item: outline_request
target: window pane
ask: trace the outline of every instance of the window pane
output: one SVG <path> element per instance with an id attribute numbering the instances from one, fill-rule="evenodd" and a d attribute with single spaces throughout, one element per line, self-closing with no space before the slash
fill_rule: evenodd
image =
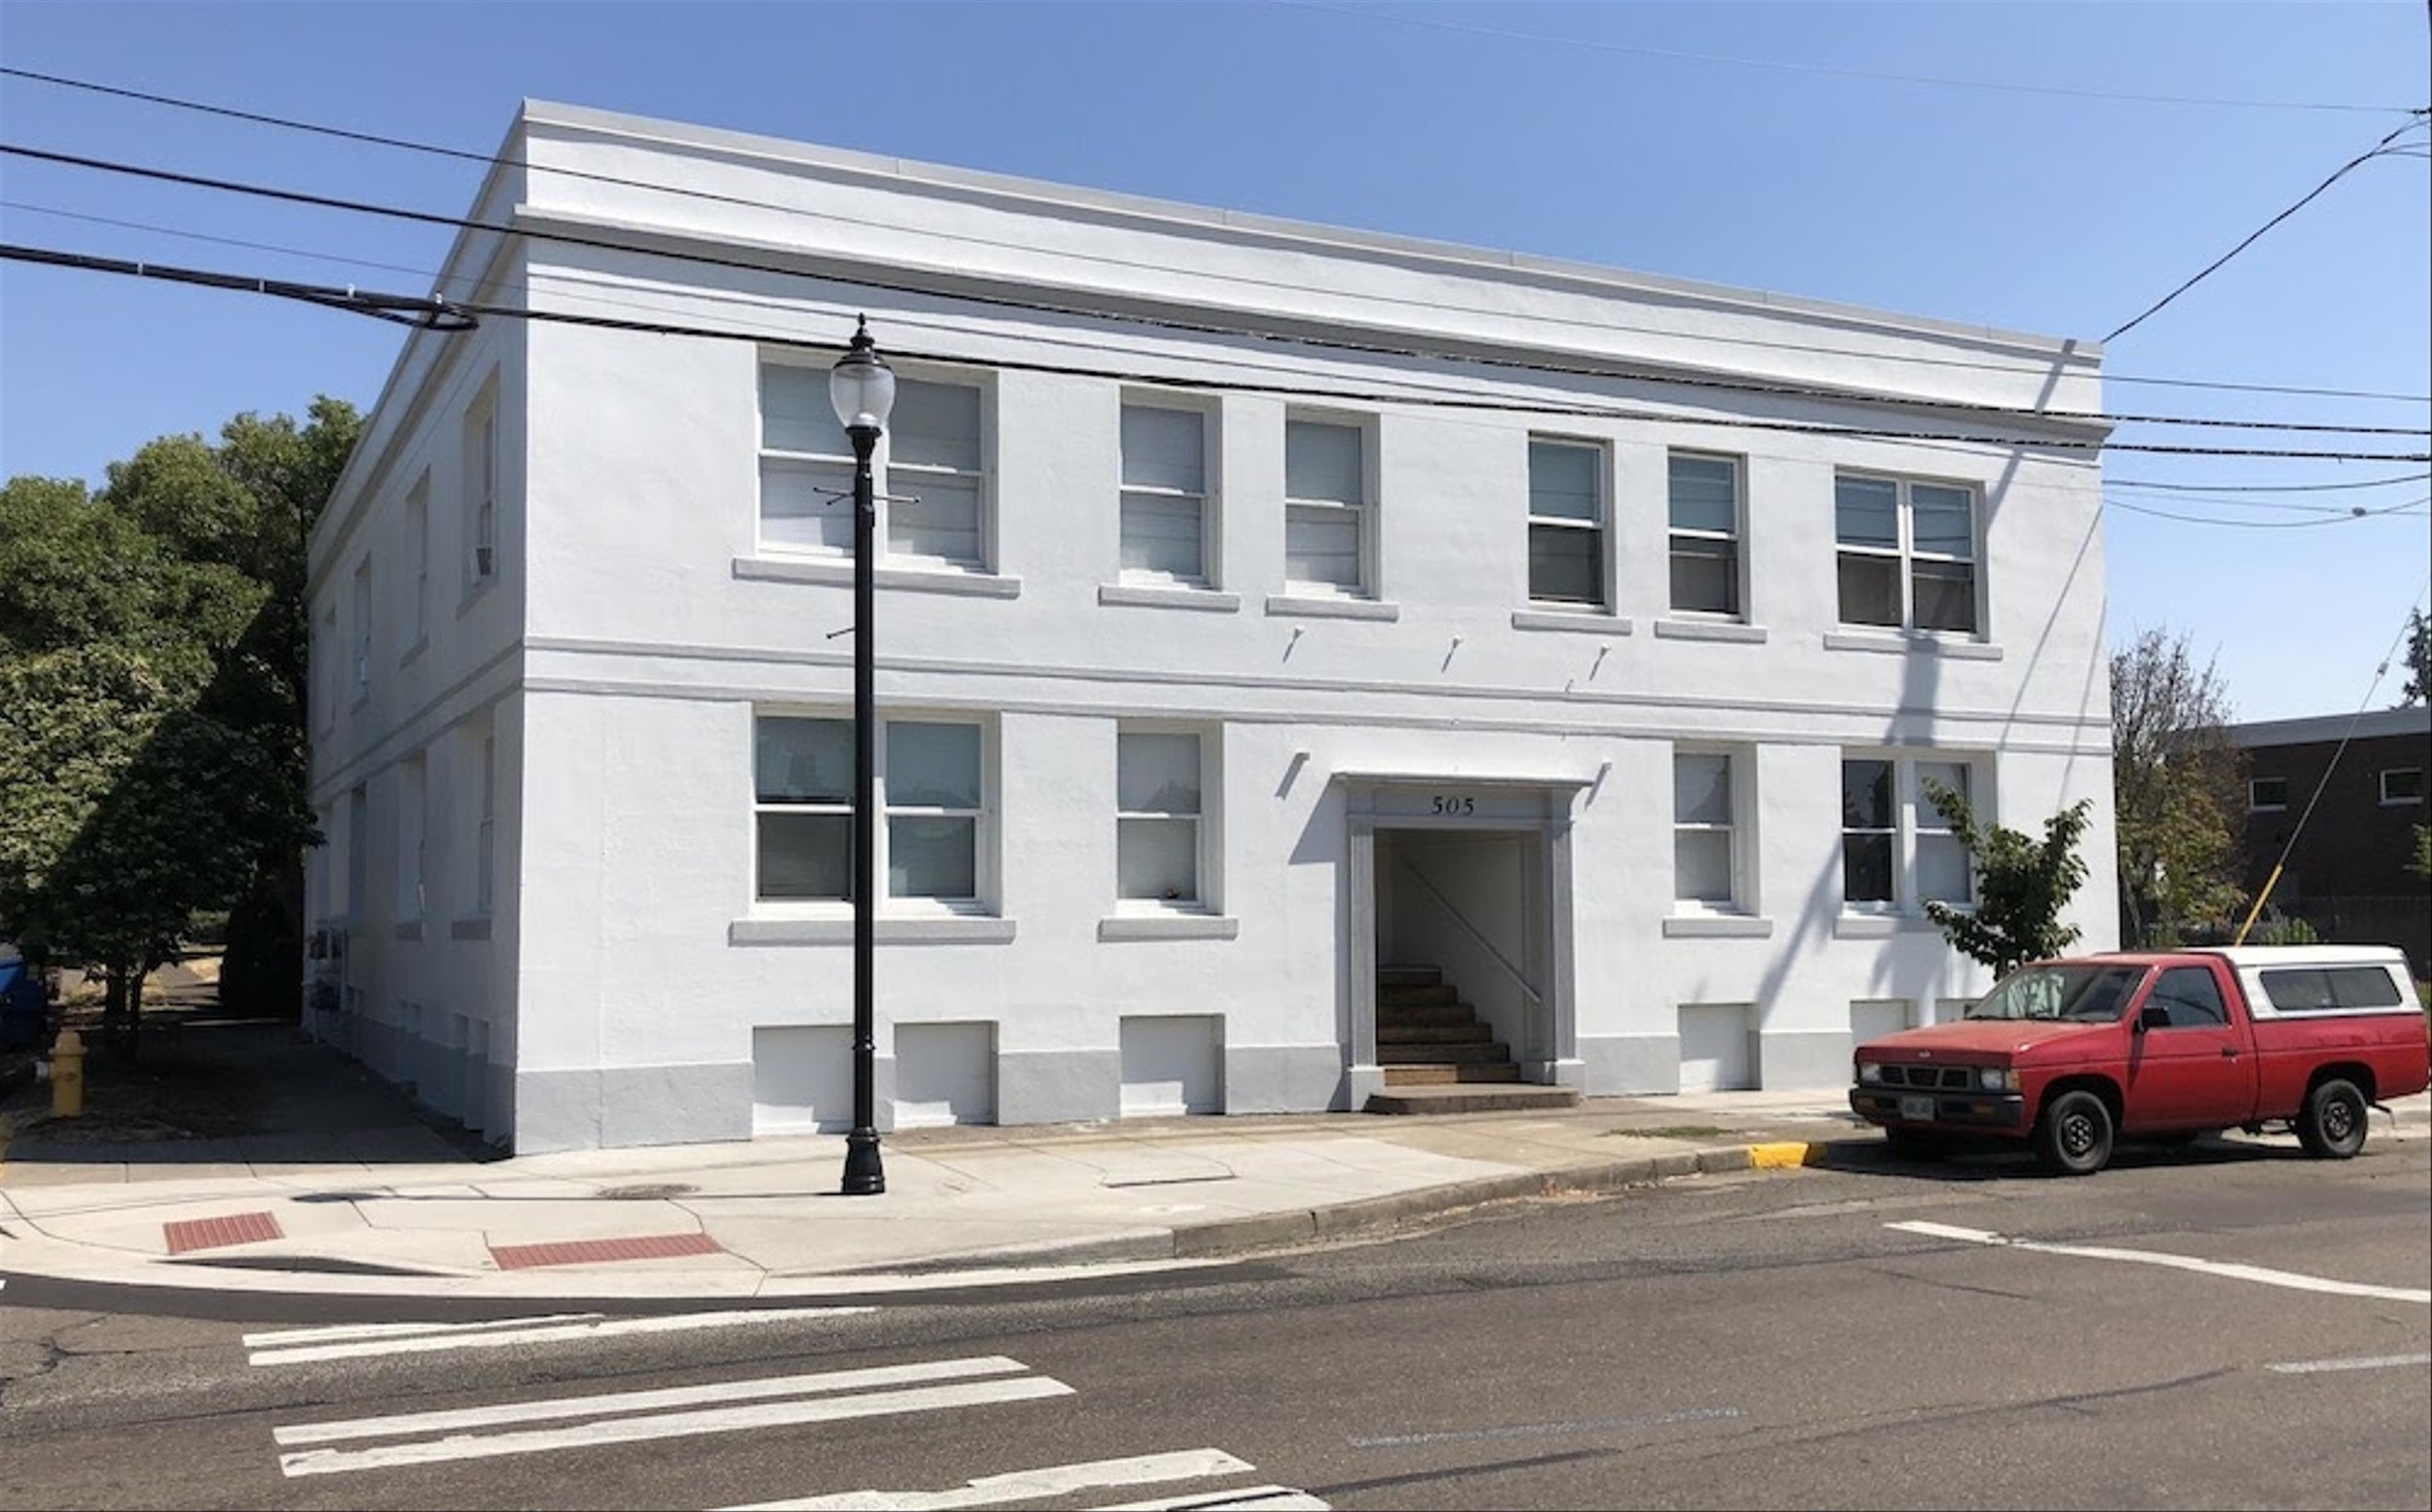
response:
<path id="1" fill-rule="evenodd" d="M 2288 799 L 2288 781 L 2284 778 L 2257 778 L 2250 781 L 2250 808 L 2258 810 L 2286 808 Z"/>
<path id="2" fill-rule="evenodd" d="M 1201 501 L 1163 496 L 1125 495 L 1121 501 L 1122 567 L 1127 571 L 1155 574 L 1188 581 L 1205 580 Z"/>
<path id="3" fill-rule="evenodd" d="M 1892 796 L 1893 763 L 1882 760 L 1845 760 L 1843 764 L 1842 790 L 1843 828 L 1850 830 L 1891 830 L 1895 822 Z"/>
<path id="4" fill-rule="evenodd" d="M 766 461 L 761 464 L 760 539 L 766 545 L 796 549 L 817 549 L 849 555 L 853 547 L 852 472 L 848 467 Z"/>
<path id="5" fill-rule="evenodd" d="M 1590 604 L 1603 603 L 1601 563 L 1603 538 L 1601 530 L 1568 527 L 1532 524 L 1529 529 L 1529 595 L 1532 599 Z"/>
<path id="6" fill-rule="evenodd" d="M 1974 568 L 1967 563 L 1919 562 L 1915 563 L 1913 574 L 1917 626 L 1923 629 L 1973 632 L 1976 628 Z"/>
<path id="7" fill-rule="evenodd" d="M 1670 570 L 1672 609 L 1682 611 L 1733 614 L 1739 613 L 1737 543 L 1695 537 L 1673 537 Z"/>
<path id="8" fill-rule="evenodd" d="M 1205 417 L 1199 412 L 1126 404 L 1121 413 L 1122 482 L 1129 487 L 1169 488 L 1194 494 L 1204 492 Z"/>
<path id="9" fill-rule="evenodd" d="M 1892 837 L 1888 834 L 1852 834 L 1843 836 L 1845 899 L 1849 902 L 1890 902 L 1893 899 L 1892 873 Z"/>
<path id="10" fill-rule="evenodd" d="M 2173 1027 L 2221 1027 L 2227 1023 L 2226 1008 L 2210 969 L 2179 966 L 2163 971 L 2147 1001 L 2165 1007 Z"/>
<path id="11" fill-rule="evenodd" d="M 889 479 L 889 493 L 893 496 L 886 507 L 888 554 L 973 566 L 981 566 L 978 484 L 977 479 L 898 472 Z"/>
<path id="12" fill-rule="evenodd" d="M 852 822 L 849 815 L 801 813 L 763 813 L 757 815 L 758 842 L 757 897 L 763 899 L 843 899 L 850 897 Z"/>
<path id="13" fill-rule="evenodd" d="M 1899 627 L 1902 623 L 1900 590 L 1900 564 L 1897 559 L 1842 553 L 1838 560 L 1839 616 L 1842 623 Z"/>
<path id="14" fill-rule="evenodd" d="M 945 467 L 966 472 L 978 472 L 982 466 L 980 440 L 980 392 L 976 387 L 899 378 L 897 396 L 887 429 L 891 462 Z"/>
<path id="15" fill-rule="evenodd" d="M 2379 800 L 2394 805 L 2421 799 L 2424 794 L 2423 768 L 2394 768 L 2379 772 Z"/>
<path id="16" fill-rule="evenodd" d="M 1911 488 L 1914 548 L 1920 553 L 1973 559 L 1972 518 L 1972 495 L 1967 490 L 1915 483 Z"/>
<path id="17" fill-rule="evenodd" d="M 2403 1000 L 2396 983 L 2388 968 L 2370 966 L 2334 966 L 2325 969 L 2324 974 L 2339 1005 L 2347 1008 L 2395 1007 Z"/>
<path id="18" fill-rule="evenodd" d="M 1357 503 L 1364 499 L 1362 447 L 1362 433 L 1358 427 L 1304 421 L 1287 422 L 1287 496 L 1297 499 Z"/>
<path id="19" fill-rule="evenodd" d="M 1732 898 L 1731 872 L 1731 832 L 1720 831 L 1686 831 L 1675 832 L 1676 899 L 1728 903 Z"/>
<path id="20" fill-rule="evenodd" d="M 1196 869 L 1197 822 L 1189 818 L 1154 819 L 1123 818 L 1119 822 L 1119 898 L 1185 902 L 1197 900 Z"/>
<path id="21" fill-rule="evenodd" d="M 1890 480 L 1847 477 L 1836 478 L 1835 496 L 1837 538 L 1841 544 L 1890 547 L 1898 546 L 1898 485 Z"/>
<path id="22" fill-rule="evenodd" d="M 769 362 L 761 367 L 762 445 L 767 448 L 809 452 L 836 456 L 852 456 L 852 445 L 836 417 L 830 398 L 830 378 L 827 370 Z"/>
<path id="23" fill-rule="evenodd" d="M 1118 808 L 1127 814 L 1197 815 L 1201 810 L 1200 737 L 1185 732 L 1120 733 L 1118 744 Z"/>
<path id="24" fill-rule="evenodd" d="M 890 897 L 969 899 L 976 898 L 976 820 L 969 818 L 910 817 L 892 815 L 887 821 L 888 848 L 888 888 Z"/>
<path id="25" fill-rule="evenodd" d="M 1529 513 L 1536 516 L 1595 522 L 1601 518 L 1600 453 L 1593 447 L 1531 440 L 1529 446 Z"/>
<path id="26" fill-rule="evenodd" d="M 1949 828 L 1934 805 L 1929 794 L 1928 783 L 1936 783 L 1956 793 L 1964 799 L 1970 798 L 1969 769 L 1965 764 L 1939 762 L 1919 762 L 1916 768 L 1916 785 L 1913 797 L 1915 822 L 1920 830 L 1945 830 Z"/>
<path id="27" fill-rule="evenodd" d="M 1709 754 L 1683 754 L 1674 757 L 1675 787 L 1675 822 L 1726 825 L 1732 823 L 1729 756 Z"/>
<path id="28" fill-rule="evenodd" d="M 1669 498 L 1670 525 L 1677 529 L 1703 529 L 1735 534 L 1737 530 L 1736 490 L 1737 463 L 1727 459 L 1674 455 L 1669 458 Z"/>
<path id="29" fill-rule="evenodd" d="M 977 725 L 893 720 L 887 723 L 885 764 L 887 808 L 928 807 L 961 809 L 980 809 L 980 730 Z"/>
<path id="30" fill-rule="evenodd" d="M 1955 903 L 1968 901 L 1971 895 L 1968 854 L 1956 839 L 1946 833 L 1920 833 L 1917 842 L 1917 889 L 1919 898 Z"/>
<path id="31" fill-rule="evenodd" d="M 1361 585 L 1359 516 L 1353 511 L 1287 507 L 1286 577 L 1289 581 L 1330 585 L 1356 592 Z"/>
<path id="32" fill-rule="evenodd" d="M 755 720 L 755 769 L 757 800 L 764 803 L 787 802 L 851 803 L 853 794 L 854 753 L 851 720 L 764 715 Z"/>

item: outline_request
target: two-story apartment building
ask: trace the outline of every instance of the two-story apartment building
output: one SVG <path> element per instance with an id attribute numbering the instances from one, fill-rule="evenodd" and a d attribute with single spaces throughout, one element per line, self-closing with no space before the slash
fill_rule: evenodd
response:
<path id="1" fill-rule="evenodd" d="M 2351 714 L 2254 722 L 2229 727 L 2229 738 L 2248 754 L 2249 769 L 2243 847 L 2247 888 L 2255 895 L 2281 866 L 2270 901 L 2273 911 L 2306 921 L 2322 937 L 2333 942 L 2392 945 L 2406 950 L 2419 978 L 2432 972 L 2432 885 L 2411 870 L 2418 827 L 2432 822 L 2424 784 L 2432 763 L 2432 708 L 2416 705 Z"/>
<path id="2" fill-rule="evenodd" d="M 2099 472 L 2099 353 L 2091 346 L 1526 257 L 1224 212 L 538 103 L 521 111 L 471 213 L 518 234 L 465 233 L 444 288 L 536 312 L 410 338 L 313 543 L 315 909 L 328 932 L 317 1028 L 445 1111 L 525 1151 L 836 1127 L 850 1115 L 851 455 L 827 404 L 825 370 L 863 313 L 902 383 L 878 462 L 878 1047 L 881 1125 L 1360 1107 L 1392 1085 L 1500 1078 L 1563 1096 L 1841 1084 L 1853 1038 L 1933 1017 L 1986 984 L 1921 916 L 1925 899 L 1967 899 L 1969 868 L 1922 793 L 1939 780 L 2014 826 L 2091 798 L 2090 854 L 2112 846 Z M 2092 947 L 2112 942 L 2111 866 L 2096 864 L 2071 912 Z"/>

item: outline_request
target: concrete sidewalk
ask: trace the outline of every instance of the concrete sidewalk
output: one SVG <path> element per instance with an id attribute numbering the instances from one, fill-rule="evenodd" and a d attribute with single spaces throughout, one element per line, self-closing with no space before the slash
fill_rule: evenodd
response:
<path id="1" fill-rule="evenodd" d="M 1574 1111 L 1412 1118 L 1357 1115 L 1170 1119 L 1045 1128 L 903 1131 L 886 1142 L 887 1193 L 852 1200 L 835 1195 L 844 1155 L 841 1137 L 802 1136 L 718 1145 L 575 1152 L 496 1160 L 363 1161 L 335 1148 L 316 1163 L 283 1139 L 259 1157 L 169 1165 L 122 1146 L 103 1160 L 0 1164 L 0 1273 L 163 1286 L 357 1296 L 546 1299 L 811 1297 L 980 1281 L 1012 1268 L 1036 1278 L 1076 1264 L 1160 1266 L 1371 1232 L 1489 1201 L 1563 1192 L 1603 1192 L 1698 1173 L 1868 1157 L 1880 1137 L 1848 1115 L 1839 1093 L 1753 1093 L 1591 1100 Z M 2428 1101 L 2419 1096 L 2375 1125 L 2376 1137 L 2422 1134 Z"/>

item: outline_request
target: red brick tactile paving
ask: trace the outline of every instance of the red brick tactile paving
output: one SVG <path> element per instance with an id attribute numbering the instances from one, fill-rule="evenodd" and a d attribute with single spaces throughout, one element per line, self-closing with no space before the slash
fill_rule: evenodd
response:
<path id="1" fill-rule="evenodd" d="M 165 1223 L 163 1227 L 169 1253 L 174 1255 L 193 1251 L 279 1239 L 284 1235 L 274 1215 L 265 1211 Z"/>
<path id="2" fill-rule="evenodd" d="M 722 1252 L 722 1248 L 703 1232 L 658 1235 L 490 1247 L 492 1256 L 502 1270 L 569 1264 L 653 1259 Z"/>

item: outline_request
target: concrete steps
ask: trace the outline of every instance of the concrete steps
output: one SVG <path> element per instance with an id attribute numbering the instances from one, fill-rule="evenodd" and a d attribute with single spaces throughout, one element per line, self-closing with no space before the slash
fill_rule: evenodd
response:
<path id="1" fill-rule="evenodd" d="M 1378 971 L 1376 1019 L 1377 1054 L 1387 1089 L 1369 1097 L 1366 1111 L 1395 1114 L 1456 1113 L 1573 1106 L 1579 1101 L 1576 1090 L 1525 1084 L 1508 1048 L 1433 966 L 1385 966 Z"/>
<path id="2" fill-rule="evenodd" d="M 1577 1088 L 1530 1085 L 1499 1086 L 1471 1083 L 1430 1085 L 1389 1085 L 1389 1090 L 1370 1095 L 1365 1111 L 1381 1114 L 1419 1115 L 1559 1109 L 1577 1106 L 1580 1097 Z"/>

